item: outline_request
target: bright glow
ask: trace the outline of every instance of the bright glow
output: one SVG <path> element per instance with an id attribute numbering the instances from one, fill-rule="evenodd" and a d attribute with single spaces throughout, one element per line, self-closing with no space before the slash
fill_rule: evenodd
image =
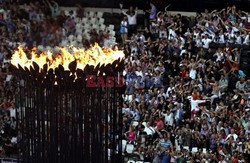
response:
<path id="1" fill-rule="evenodd" d="M 77 64 L 77 68 L 82 69 L 84 69 L 87 64 L 91 66 L 97 66 L 100 62 L 100 65 L 106 65 L 113 62 L 118 59 L 123 59 L 125 56 L 123 52 L 119 50 L 118 50 L 116 46 L 114 49 L 110 48 L 101 48 L 96 42 L 96 44 L 88 49 L 77 48 L 73 47 L 68 49 L 69 48 L 59 48 L 60 50 L 60 54 L 57 54 L 53 55 L 51 51 L 45 51 L 40 54 L 36 54 L 36 48 L 32 49 L 32 51 L 30 54 L 26 54 L 24 48 L 20 46 L 18 48 L 15 52 L 12 57 L 11 62 L 14 66 L 18 67 L 18 63 L 22 68 L 28 67 L 27 68 L 33 67 L 32 62 L 36 62 L 39 66 L 41 71 L 41 68 L 42 70 L 44 64 L 48 64 L 48 69 L 52 68 L 54 70 L 61 64 L 64 68 L 65 70 L 69 70 L 68 66 L 72 62 L 76 60 Z"/>

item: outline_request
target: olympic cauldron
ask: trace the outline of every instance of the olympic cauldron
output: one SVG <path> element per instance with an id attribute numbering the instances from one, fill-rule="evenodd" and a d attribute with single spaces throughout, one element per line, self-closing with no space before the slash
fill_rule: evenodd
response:
<path id="1" fill-rule="evenodd" d="M 20 47 L 15 52 L 12 57 L 11 62 L 14 74 L 18 80 L 18 94 L 16 100 L 20 101 L 17 111 L 18 145 L 19 150 L 18 155 L 18 161 L 28 163 L 76 163 L 94 163 L 121 162 L 121 138 L 122 114 L 121 116 L 122 99 L 121 95 L 123 90 L 122 85 L 122 80 L 116 80 L 112 81 L 113 85 L 106 86 L 101 84 L 90 88 L 87 83 L 96 79 L 96 77 L 105 79 L 107 78 L 116 79 L 114 78 L 122 79 L 119 72 L 123 71 L 124 59 L 124 54 L 116 48 L 101 48 L 96 44 L 87 49 L 81 49 L 72 47 L 68 48 L 60 48 L 60 54 L 53 54 L 48 51 L 43 51 L 37 52 L 37 49 L 30 50 Z"/>

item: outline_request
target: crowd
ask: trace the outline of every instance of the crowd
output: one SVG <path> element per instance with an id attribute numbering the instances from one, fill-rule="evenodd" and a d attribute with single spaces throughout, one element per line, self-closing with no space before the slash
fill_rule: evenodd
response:
<path id="1" fill-rule="evenodd" d="M 124 142 L 123 150 L 128 157 L 134 157 L 138 156 L 137 160 L 156 163 L 207 162 L 218 162 L 222 163 L 231 162 L 248 162 L 250 151 L 250 125 L 249 121 L 250 113 L 250 79 L 243 70 L 239 70 L 240 55 L 244 48 L 249 48 L 250 20 L 250 13 L 239 10 L 234 6 L 220 10 L 215 10 L 210 12 L 198 13 L 194 16 L 186 17 L 179 14 L 174 15 L 169 12 L 161 11 L 156 14 L 156 8 L 152 2 L 148 11 L 149 26 L 145 28 L 145 32 L 135 32 L 130 28 L 129 23 L 136 12 L 130 7 L 128 13 L 124 15 L 120 28 L 125 28 L 128 33 L 124 32 L 120 35 L 129 34 L 128 39 L 123 41 L 126 58 L 123 74 L 126 80 L 126 89 L 122 111 L 123 115 L 123 136 Z"/>
<path id="2" fill-rule="evenodd" d="M 250 126 L 249 120 L 250 112 L 250 80 L 246 73 L 239 69 L 240 55 L 243 47 L 249 47 L 250 21 L 250 14 L 240 10 L 234 6 L 225 8 L 220 11 L 215 10 L 210 12 L 198 13 L 194 16 L 186 17 L 179 14 L 173 15 L 169 12 L 158 12 L 154 4 L 150 2 L 150 8 L 144 12 L 148 25 L 143 32 L 137 30 L 137 11 L 131 7 L 127 14 L 123 10 L 124 15 L 121 25 L 122 45 L 126 56 L 123 74 L 126 80 L 126 90 L 124 95 L 123 114 L 123 138 L 127 144 L 124 149 L 126 157 L 126 148 L 133 148 L 132 153 L 139 156 L 139 160 L 156 163 L 177 162 L 247 162 L 246 158 L 249 157 L 250 141 L 249 142 Z M 0 155 L 8 155 L 16 153 L 17 139 L 15 113 L 15 106 L 21 104 L 15 100 L 16 86 L 16 79 L 10 74 L 9 62 L 14 49 L 21 45 L 31 48 L 40 45 L 53 47 L 60 45 L 62 40 L 76 32 L 76 23 L 74 17 L 65 15 L 55 1 L 42 1 L 21 5 L 11 0 L 5 0 L 0 3 L 0 123 Z M 101 46 L 105 46 L 105 41 L 109 36 L 108 32 L 91 29 L 89 39 L 83 35 L 79 45 L 87 46 L 97 41 Z M 77 17 L 84 17 L 84 9 L 78 5 Z M 211 48 L 211 44 L 219 44 L 218 48 Z"/>

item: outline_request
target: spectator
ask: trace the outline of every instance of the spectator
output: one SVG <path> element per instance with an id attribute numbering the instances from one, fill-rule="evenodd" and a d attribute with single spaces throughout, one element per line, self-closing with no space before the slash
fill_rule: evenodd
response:
<path id="1" fill-rule="evenodd" d="M 134 34 L 137 30 L 137 17 L 136 19 L 138 10 L 136 7 L 135 11 L 130 12 L 130 14 L 125 13 L 127 12 L 122 11 L 122 12 L 126 17 L 127 15 L 128 23 L 128 27 L 129 25 L 128 31 L 128 35 L 130 38 L 133 32 Z"/>
<path id="2" fill-rule="evenodd" d="M 124 46 L 125 44 L 127 39 L 128 29 L 128 24 L 129 24 L 127 20 L 127 16 L 124 16 L 122 22 L 121 20 L 120 34 L 121 32 L 122 42 Z"/>
<path id="3" fill-rule="evenodd" d="M 55 17 L 59 15 L 59 7 L 58 3 L 52 0 L 50 4 L 49 0 L 46 0 L 47 3 L 51 11 L 52 18 L 53 17 Z"/>
<path id="4" fill-rule="evenodd" d="M 151 9 L 148 11 L 147 11 L 150 15 L 149 14 L 149 18 L 152 22 L 152 20 L 156 19 L 157 10 L 155 5 L 154 5 L 153 1 L 150 1 L 150 5 Z"/>

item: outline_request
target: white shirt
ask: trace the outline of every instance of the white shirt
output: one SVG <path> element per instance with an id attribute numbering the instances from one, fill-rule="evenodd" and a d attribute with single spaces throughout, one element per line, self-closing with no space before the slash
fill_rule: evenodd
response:
<path id="1" fill-rule="evenodd" d="M 150 127 L 145 126 L 144 132 L 146 132 L 148 136 L 149 135 L 153 135 L 155 133 L 155 129 L 154 131 L 153 127 L 150 126 Z"/>
<path id="2" fill-rule="evenodd" d="M 184 36 L 188 36 L 192 34 L 190 32 L 186 32 L 184 35 Z"/>
<path id="3" fill-rule="evenodd" d="M 213 41 L 212 40 L 208 38 L 206 40 L 205 38 L 203 39 L 202 40 L 203 45 L 204 43 L 203 48 L 208 49 L 209 48 L 209 44 Z"/>
<path id="4" fill-rule="evenodd" d="M 128 22 L 123 20 L 121 23 L 121 26 L 124 27 L 125 27 L 125 33 L 129 32 L 128 31 L 128 27 L 127 29 L 128 25 Z"/>
<path id="5" fill-rule="evenodd" d="M 191 103 L 191 111 L 196 110 L 194 111 L 199 111 L 199 109 L 198 105 L 201 103 L 205 103 L 207 101 L 205 100 L 192 100 L 194 99 L 190 96 L 187 98 L 189 98 Z M 190 99 L 190 98 L 191 98 L 192 99 Z"/>
<path id="6" fill-rule="evenodd" d="M 200 39 L 196 39 L 195 41 L 196 43 L 196 47 L 202 47 L 202 41 Z"/>
<path id="7" fill-rule="evenodd" d="M 168 99 L 170 95 L 170 91 L 171 93 L 173 89 L 174 91 L 174 87 L 171 88 L 170 86 L 167 90 L 166 95 L 166 96 Z"/>
<path id="8" fill-rule="evenodd" d="M 167 36 L 167 31 L 165 30 L 159 30 L 159 38 L 166 38 Z"/>
<path id="9" fill-rule="evenodd" d="M 191 68 L 189 75 L 189 77 L 193 79 L 194 81 L 196 78 L 196 72 L 197 74 L 196 70 L 192 69 Z"/>
<path id="10" fill-rule="evenodd" d="M 10 117 L 15 117 L 16 119 L 16 110 L 12 108 L 8 109 L 10 110 Z"/>
<path id="11" fill-rule="evenodd" d="M 229 37 L 229 42 L 232 43 L 234 43 L 235 35 L 236 34 L 229 34 L 228 39 Z"/>
<path id="12" fill-rule="evenodd" d="M 197 34 L 194 30 L 193 37 L 195 39 L 198 37 L 199 33 L 198 31 Z"/>
<path id="13" fill-rule="evenodd" d="M 136 40 L 140 39 L 140 42 L 145 42 L 146 40 L 144 35 L 141 35 L 140 38 L 137 34 L 135 37 Z"/>
<path id="14" fill-rule="evenodd" d="M 168 114 L 170 115 L 166 114 L 162 114 L 164 117 L 164 122 L 171 126 L 173 125 L 174 118 L 173 117 L 173 113 Z"/>
<path id="15" fill-rule="evenodd" d="M 222 52 L 220 53 L 217 52 L 216 55 L 217 56 L 216 61 L 221 61 L 224 54 Z"/>
<path id="16" fill-rule="evenodd" d="M 158 94 L 157 98 L 162 97 L 166 98 L 166 94 L 165 93 L 161 93 L 159 94 Z"/>
<path id="17" fill-rule="evenodd" d="M 130 111 L 130 108 L 122 108 L 122 112 L 123 114 L 128 113 L 130 113 L 131 109 Z"/>
<path id="18" fill-rule="evenodd" d="M 180 119 L 179 115 L 180 113 L 179 114 L 180 110 L 181 109 L 177 109 L 175 117 L 176 120 Z"/>
<path id="19" fill-rule="evenodd" d="M 7 75 L 5 81 L 8 82 L 12 79 L 12 75 Z"/>
<path id="20" fill-rule="evenodd" d="M 232 27 L 232 34 L 234 34 L 234 33 L 239 31 L 236 27 Z"/>
<path id="21" fill-rule="evenodd" d="M 241 36 L 236 36 L 236 44 L 242 44 L 242 40 Z"/>
<path id="22" fill-rule="evenodd" d="M 9 16 L 10 10 L 7 10 L 7 11 L 3 9 L 0 9 L 0 14 L 4 15 L 3 16 L 4 21 L 5 20 L 9 18 Z"/>
<path id="23" fill-rule="evenodd" d="M 244 40 L 243 44 L 248 45 L 249 45 L 249 40 L 250 42 L 249 35 L 250 34 L 246 35 L 245 39 Z"/>
<path id="24" fill-rule="evenodd" d="M 142 71 L 135 71 L 135 73 L 138 77 L 139 76 L 143 77 L 143 75 Z"/>
<path id="25" fill-rule="evenodd" d="M 185 43 L 185 39 L 182 37 L 180 37 L 181 43 L 181 48 L 184 47 Z"/>
<path id="26" fill-rule="evenodd" d="M 168 39 L 171 40 L 176 37 L 176 34 L 174 30 L 170 29 L 169 30 L 169 34 Z"/>
<path id="27" fill-rule="evenodd" d="M 137 23 L 137 18 L 136 20 L 137 12 L 136 10 L 135 13 L 133 16 L 129 15 L 123 11 L 121 12 L 128 17 L 129 26 L 130 25 L 136 25 Z"/>
<path id="28" fill-rule="evenodd" d="M 224 34 L 220 34 L 222 35 L 219 35 L 219 39 L 218 43 L 225 43 L 225 41 Z"/>
<path id="29" fill-rule="evenodd" d="M 237 134 L 229 134 L 226 139 L 227 141 L 232 135 L 235 141 L 238 137 Z"/>

